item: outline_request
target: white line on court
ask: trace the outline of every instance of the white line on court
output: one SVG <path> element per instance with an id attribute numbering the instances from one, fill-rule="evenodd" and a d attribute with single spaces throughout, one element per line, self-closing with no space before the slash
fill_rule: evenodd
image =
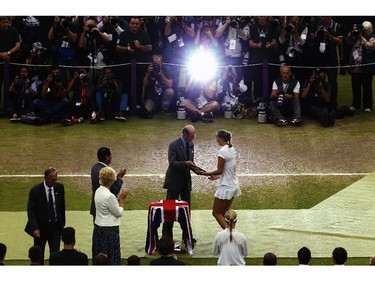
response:
<path id="1" fill-rule="evenodd" d="M 279 177 L 300 176 L 366 176 L 371 173 L 247 173 L 245 174 L 238 174 L 239 177 Z M 44 175 L 29 175 L 15 174 L 13 175 L 9 174 L 7 175 L 0 175 L 0 178 L 28 178 L 41 177 Z M 166 174 L 126 174 L 126 177 L 158 177 L 163 178 Z M 90 177 L 90 174 L 60 174 L 59 177 Z M 193 176 L 198 176 L 196 175 L 193 174 Z"/>

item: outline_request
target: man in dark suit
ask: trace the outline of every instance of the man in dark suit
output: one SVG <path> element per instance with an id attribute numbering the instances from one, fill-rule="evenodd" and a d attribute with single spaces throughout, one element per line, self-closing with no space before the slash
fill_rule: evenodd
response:
<path id="1" fill-rule="evenodd" d="M 112 160 L 112 153 L 110 147 L 100 147 L 97 152 L 97 156 L 98 162 L 93 165 L 91 171 L 92 194 L 92 199 L 91 204 L 90 213 L 93 217 L 93 221 L 95 221 L 96 211 L 95 204 L 94 200 L 95 192 L 100 186 L 99 179 L 99 173 L 101 169 L 110 165 Z M 113 194 L 117 196 L 122 186 L 123 182 L 122 178 L 126 173 L 126 168 L 121 168 L 114 183 L 113 184 L 110 190 Z"/>
<path id="2" fill-rule="evenodd" d="M 51 167 L 44 171 L 44 182 L 37 184 L 30 190 L 29 195 L 27 209 L 28 221 L 25 230 L 28 234 L 34 238 L 34 245 L 38 245 L 42 250 L 44 261 L 44 251 L 46 243 L 48 242 L 50 253 L 51 254 L 60 250 L 61 233 L 66 221 L 65 212 L 65 202 L 64 185 L 58 182 L 57 183 L 58 173 L 56 169 Z"/>
<path id="3" fill-rule="evenodd" d="M 195 167 L 194 160 L 194 144 L 191 142 L 194 140 L 196 132 L 195 128 L 191 125 L 186 125 L 183 129 L 180 137 L 169 144 L 168 153 L 168 158 L 169 164 L 166 175 L 163 189 L 167 189 L 167 199 L 182 200 L 188 202 L 190 205 L 191 198 L 191 194 L 190 196 L 192 185 L 190 169 Z M 163 224 L 163 236 L 168 236 L 173 238 L 173 222 L 167 222 Z"/>

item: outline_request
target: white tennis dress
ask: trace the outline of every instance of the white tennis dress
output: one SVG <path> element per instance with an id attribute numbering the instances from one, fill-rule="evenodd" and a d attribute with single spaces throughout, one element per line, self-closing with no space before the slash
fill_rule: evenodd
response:
<path id="1" fill-rule="evenodd" d="M 220 199 L 230 200 L 234 197 L 242 195 L 240 190 L 238 178 L 236 174 L 236 151 L 234 147 L 229 147 L 228 145 L 224 145 L 219 151 L 218 156 L 225 160 L 224 169 L 222 174 L 219 179 L 219 185 L 217 190 L 214 196 Z"/>

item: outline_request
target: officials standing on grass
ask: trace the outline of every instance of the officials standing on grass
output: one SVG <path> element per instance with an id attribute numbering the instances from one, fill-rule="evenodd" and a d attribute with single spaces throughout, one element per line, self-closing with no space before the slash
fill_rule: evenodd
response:
<path id="1" fill-rule="evenodd" d="M 44 260 L 44 252 L 46 243 L 48 242 L 50 253 L 58 252 L 60 249 L 61 234 L 66 222 L 65 213 L 65 198 L 64 185 L 58 182 L 58 173 L 55 167 L 50 167 L 44 171 L 44 182 L 38 184 L 30 189 L 27 207 L 27 211 L 28 221 L 25 230 L 34 240 L 34 245 L 40 246 L 42 250 L 43 256 L 42 260 Z"/>
<path id="2" fill-rule="evenodd" d="M 195 167 L 194 160 L 194 145 L 193 141 L 196 134 L 196 129 L 191 125 L 186 125 L 182 130 L 181 136 L 170 143 L 168 149 L 168 159 L 169 165 L 166 174 L 164 185 L 164 187 L 167 191 L 167 199 L 173 200 L 182 200 L 188 202 L 190 205 L 191 197 L 192 182 L 190 170 Z M 173 238 L 173 222 L 167 222 L 163 224 L 163 236 L 168 236 Z"/>

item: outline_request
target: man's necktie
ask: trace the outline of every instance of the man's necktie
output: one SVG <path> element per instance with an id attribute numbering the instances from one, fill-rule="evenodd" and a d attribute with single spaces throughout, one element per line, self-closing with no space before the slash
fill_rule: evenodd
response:
<path id="1" fill-rule="evenodd" d="M 49 217 L 51 222 L 55 222 L 56 220 L 56 216 L 54 206 L 52 192 L 52 188 L 49 188 L 48 202 L 49 204 Z"/>
<path id="2" fill-rule="evenodd" d="M 189 143 L 186 143 L 186 147 L 185 145 L 186 150 L 186 154 L 188 161 L 189 159 L 190 154 L 189 151 Z"/>

